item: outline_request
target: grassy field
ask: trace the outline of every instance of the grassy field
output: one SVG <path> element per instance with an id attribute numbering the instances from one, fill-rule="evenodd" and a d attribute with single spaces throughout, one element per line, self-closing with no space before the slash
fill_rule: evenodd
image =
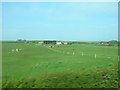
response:
<path id="1" fill-rule="evenodd" d="M 117 88 L 118 86 L 118 51 L 117 47 L 107 46 L 100 46 L 80 45 L 55 45 L 51 48 L 47 45 L 39 45 L 31 43 L 32 44 L 24 43 L 3 43 L 3 54 L 2 58 L 3 70 L 3 88 Z M 17 48 L 22 49 L 17 52 L 18 51 L 15 51 Z"/>

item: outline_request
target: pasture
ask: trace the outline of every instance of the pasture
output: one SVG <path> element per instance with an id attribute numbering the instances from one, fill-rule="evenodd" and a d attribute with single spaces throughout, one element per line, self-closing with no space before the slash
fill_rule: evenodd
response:
<path id="1" fill-rule="evenodd" d="M 117 88 L 118 86 L 118 68 L 117 70 L 118 62 L 118 49 L 117 47 L 107 46 L 100 46 L 80 45 L 53 45 L 51 49 L 49 46 L 51 45 L 39 45 L 32 43 L 3 43 L 2 59 L 3 81 L 3 88 L 68 88 L 66 87 L 72 88 L 76 88 L 74 87 L 81 88 Z"/>

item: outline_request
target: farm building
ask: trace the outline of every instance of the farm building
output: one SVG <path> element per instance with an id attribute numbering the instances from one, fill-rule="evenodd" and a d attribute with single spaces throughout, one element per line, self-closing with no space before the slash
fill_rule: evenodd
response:
<path id="1" fill-rule="evenodd" d="M 61 45 L 63 43 L 61 42 L 56 42 L 56 45 Z"/>
<path id="2" fill-rule="evenodd" d="M 110 45 L 109 42 L 101 42 L 97 45 Z"/>
<path id="3" fill-rule="evenodd" d="M 44 44 L 44 42 L 38 42 L 39 46 L 40 45 Z"/>
<path id="4" fill-rule="evenodd" d="M 43 44 L 50 44 L 55 45 L 56 43 L 56 41 L 43 41 Z"/>
<path id="5" fill-rule="evenodd" d="M 67 42 L 63 42 L 64 45 L 67 45 L 69 43 Z"/>
<path id="6" fill-rule="evenodd" d="M 37 43 L 40 45 L 46 44 L 57 45 L 63 45 L 61 44 L 66 45 L 70 43 L 67 42 L 55 41 L 42 41 Z"/>

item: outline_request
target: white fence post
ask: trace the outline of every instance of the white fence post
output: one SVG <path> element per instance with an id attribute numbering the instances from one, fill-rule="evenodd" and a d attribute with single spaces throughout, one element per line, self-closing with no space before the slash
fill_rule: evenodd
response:
<path id="1" fill-rule="evenodd" d="M 73 56 L 75 54 L 73 51 Z"/>
<path id="2" fill-rule="evenodd" d="M 82 55 L 83 57 L 83 53 L 82 51 Z"/>
<path id="3" fill-rule="evenodd" d="M 94 56 L 96 60 L 96 53 Z"/>

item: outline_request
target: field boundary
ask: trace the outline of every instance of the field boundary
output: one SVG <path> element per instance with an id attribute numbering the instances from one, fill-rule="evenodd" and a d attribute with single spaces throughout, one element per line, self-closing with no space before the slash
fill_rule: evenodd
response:
<path id="1" fill-rule="evenodd" d="M 99 55 L 96 53 L 92 54 L 94 55 L 83 53 L 85 52 L 79 52 L 82 54 L 77 54 L 74 52 L 67 52 L 54 49 L 48 46 L 43 46 L 50 50 L 58 53 L 69 55 L 81 55 L 83 57 L 84 56 L 88 56 L 96 58 L 95 59 L 99 57 L 100 59 L 100 57 L 104 57 L 104 54 Z M 116 55 L 112 56 L 105 57 L 109 59 L 111 58 L 113 58 L 119 55 L 114 56 Z"/>

